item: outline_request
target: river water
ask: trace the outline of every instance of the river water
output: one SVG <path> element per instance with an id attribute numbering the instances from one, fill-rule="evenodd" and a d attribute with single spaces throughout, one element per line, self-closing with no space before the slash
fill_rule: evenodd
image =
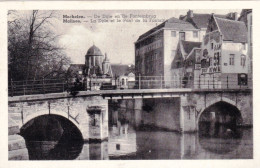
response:
<path id="1" fill-rule="evenodd" d="M 118 129 L 114 127 L 110 127 L 110 135 L 108 140 L 101 143 L 86 143 L 76 142 L 62 143 L 46 141 L 48 142 L 41 141 L 27 142 L 27 146 L 29 153 L 30 160 L 70 160 L 74 159 L 81 160 L 101 160 L 105 159 L 116 160 L 121 159 L 126 160 L 173 159 L 252 159 L 253 157 L 252 128 L 245 128 L 238 130 L 240 131 L 239 136 L 233 136 L 221 138 L 217 137 L 206 137 L 202 136 L 198 133 L 188 134 L 182 134 L 175 132 L 156 130 L 149 128 L 145 128 L 137 131 L 129 124 L 128 129 L 126 130 Z"/>

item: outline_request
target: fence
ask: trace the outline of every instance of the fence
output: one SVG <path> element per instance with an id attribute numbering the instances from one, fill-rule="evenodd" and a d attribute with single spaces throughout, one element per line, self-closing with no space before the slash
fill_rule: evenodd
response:
<path id="1" fill-rule="evenodd" d="M 66 91 L 70 87 L 68 81 L 63 79 L 42 79 L 40 80 L 36 80 L 18 81 L 10 81 L 8 87 L 8 95 L 10 96 L 25 95 L 38 94 L 53 93 L 62 92 Z"/>
<path id="2" fill-rule="evenodd" d="M 215 76 L 209 77 L 187 78 L 173 79 L 161 76 L 137 76 L 135 82 L 129 82 L 127 87 L 123 88 L 118 84 L 112 84 L 113 82 L 109 83 L 105 82 L 100 84 L 100 89 L 104 90 L 127 89 L 157 89 L 180 88 L 207 89 L 243 89 L 252 87 L 252 78 L 240 79 L 239 80 L 238 76 L 233 75 L 229 76 L 213 77 Z M 20 81 L 9 81 L 8 92 L 9 96 L 25 95 L 38 94 L 55 93 L 69 91 L 75 86 L 73 80 L 69 79 L 40 79 L 42 80 Z M 77 87 L 81 90 L 86 90 L 86 88 L 91 88 L 91 80 L 86 83 L 85 84 L 82 80 L 79 84 L 83 86 Z"/>
<path id="3" fill-rule="evenodd" d="M 191 77 L 183 78 L 172 79 L 171 77 L 155 76 L 137 76 L 136 79 L 136 87 L 134 88 L 142 89 L 171 88 L 183 88 L 204 89 L 239 89 L 252 88 L 252 78 L 248 78 L 247 75 L 245 78 L 241 78 L 236 74 L 230 74 L 232 75 L 228 75 L 214 76 L 215 75 L 207 76 L 200 76 L 196 78 Z"/>

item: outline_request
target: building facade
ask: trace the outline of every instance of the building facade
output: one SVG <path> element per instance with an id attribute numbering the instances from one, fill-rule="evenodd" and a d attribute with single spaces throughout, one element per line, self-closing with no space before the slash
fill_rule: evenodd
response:
<path id="1" fill-rule="evenodd" d="M 172 87 L 174 88 L 187 87 L 193 87 L 194 83 L 194 78 L 195 74 L 193 73 L 198 73 L 195 69 L 197 70 L 197 66 L 196 68 L 195 66 L 198 61 L 200 57 L 201 46 L 201 42 L 181 41 L 180 41 L 178 45 L 176 55 L 172 62 L 171 66 L 172 78 Z"/>
<path id="2" fill-rule="evenodd" d="M 177 51 L 177 47 L 180 40 L 186 41 L 197 42 L 202 42 L 207 30 L 208 24 L 211 14 L 199 14 L 195 13 L 190 9 L 185 16 L 180 16 L 179 19 L 173 17 L 164 22 L 141 35 L 135 43 L 135 57 L 136 73 L 136 77 L 141 76 L 141 80 L 146 82 L 142 83 L 142 87 L 153 87 L 157 88 L 162 86 L 158 81 L 162 79 L 163 80 L 163 87 L 171 87 L 171 84 L 174 79 L 172 78 L 171 65 Z M 230 13 L 226 15 L 217 15 L 218 17 L 225 18 L 232 20 L 236 20 L 238 15 L 235 13 Z M 153 81 L 154 86 L 148 81 Z"/>
<path id="3" fill-rule="evenodd" d="M 248 63 L 248 77 L 251 78 L 252 78 L 253 64 L 253 60 L 252 62 L 253 56 L 253 51 L 252 34 L 252 9 L 243 9 L 241 12 L 239 19 L 239 21 L 243 21 L 246 24 L 247 28 L 248 44 L 248 60 L 249 58 Z"/>
<path id="4" fill-rule="evenodd" d="M 199 84 L 200 88 L 232 88 L 247 87 L 248 85 L 247 81 L 248 67 L 248 55 L 247 34 L 247 30 L 246 26 L 244 22 L 238 21 L 215 17 L 213 14 L 209 21 L 207 32 L 205 36 L 202 44 L 201 57 L 201 65 L 197 65 L 201 67 L 200 75 L 196 78 L 199 78 Z"/>
<path id="5" fill-rule="evenodd" d="M 204 34 L 204 32 L 201 32 L 199 28 L 194 27 L 191 23 L 181 20 L 175 18 L 171 18 L 166 21 L 150 30 L 139 37 L 135 44 L 135 58 L 136 72 L 136 76 L 142 76 L 158 77 L 163 78 L 163 84 L 165 88 L 170 87 L 171 80 L 171 65 L 172 61 L 175 56 L 179 39 L 183 40 L 192 41 L 197 41 L 197 42 L 201 41 Z M 155 85 L 156 88 L 161 86 Z M 147 78 L 144 80 L 149 81 Z"/>
<path id="6" fill-rule="evenodd" d="M 111 66 L 114 76 L 113 85 L 115 85 L 120 89 L 131 89 L 135 87 L 135 78 L 134 69 L 134 65 L 130 65 L 116 64 L 112 64 Z"/>

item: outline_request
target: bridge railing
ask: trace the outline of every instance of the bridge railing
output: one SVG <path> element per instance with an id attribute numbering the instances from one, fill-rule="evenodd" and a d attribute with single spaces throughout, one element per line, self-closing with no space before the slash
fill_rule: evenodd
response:
<path id="1" fill-rule="evenodd" d="M 224 75 L 216 77 L 217 76 L 211 75 L 213 76 L 201 77 L 201 76 L 194 78 L 192 76 L 184 78 L 163 77 L 161 76 L 138 76 L 136 79 L 136 86 L 135 88 L 141 89 L 172 88 L 183 88 L 204 89 L 239 89 L 252 88 L 252 78 L 247 76 L 243 78 L 239 77 L 236 75 Z"/>
<path id="2" fill-rule="evenodd" d="M 160 89 L 183 88 L 188 88 L 205 90 L 210 89 L 241 89 L 252 88 L 252 78 L 240 79 L 234 76 L 208 77 L 203 77 L 193 78 L 193 77 L 177 79 L 160 76 L 137 76 L 135 81 L 128 81 L 127 85 L 123 85 L 119 82 L 115 82 L 107 83 L 102 83 L 100 89 L 103 90 L 128 89 Z M 86 90 L 91 88 L 91 80 L 81 81 L 75 86 L 75 79 L 39 79 L 41 80 L 15 81 L 10 81 L 8 87 L 8 96 L 27 95 L 38 94 L 55 93 L 69 91 L 73 89 L 80 90 Z M 74 87 L 77 86 L 77 88 Z"/>
<path id="3" fill-rule="evenodd" d="M 42 79 L 40 80 L 36 80 L 18 81 L 10 81 L 8 87 L 8 94 L 9 96 L 26 95 L 39 94 L 52 93 L 63 92 L 69 89 L 69 84 L 67 80 L 61 79 Z"/>

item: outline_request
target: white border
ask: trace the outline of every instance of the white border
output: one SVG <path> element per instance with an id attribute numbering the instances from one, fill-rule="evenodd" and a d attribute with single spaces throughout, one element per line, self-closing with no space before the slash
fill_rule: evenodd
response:
<path id="1" fill-rule="evenodd" d="M 5 167 L 15 167 L 19 168 L 24 167 L 28 168 L 32 167 L 43 168 L 54 168 L 61 167 L 65 168 L 70 167 L 104 167 L 111 168 L 118 167 L 122 168 L 131 167 L 167 167 L 171 168 L 188 167 L 198 167 L 205 168 L 203 167 L 217 168 L 222 167 L 249 168 L 253 167 L 255 168 L 260 167 L 260 160 L 259 156 L 260 150 L 259 145 L 260 129 L 259 125 L 260 117 L 260 110 L 258 101 L 260 84 L 259 79 L 260 51 L 259 53 L 260 47 L 259 43 L 260 35 L 260 9 L 260 2 L 256 1 L 206 1 L 190 1 L 182 2 L 172 1 L 174 2 L 166 1 L 162 2 L 154 1 L 128 1 L 130 2 L 124 1 L 93 1 L 89 2 L 77 1 L 57 1 L 53 2 L 49 1 L 30 2 L 32 1 L 20 2 L 0 2 L 0 75 L 1 79 L 0 86 L 0 96 L 1 94 L 0 105 L 1 108 L 0 113 L 0 131 L 1 135 L 0 142 L 0 168 Z M 169 160 L 129 161 L 51 161 L 8 161 L 8 127 L 7 88 L 7 10 L 13 10 L 11 9 L 20 10 L 44 9 L 53 10 L 74 10 L 101 9 L 99 10 L 124 9 L 240 9 L 243 8 L 253 9 L 253 46 L 254 50 L 253 54 L 254 78 L 254 100 L 253 104 L 254 110 L 254 159 L 248 160 Z"/>

